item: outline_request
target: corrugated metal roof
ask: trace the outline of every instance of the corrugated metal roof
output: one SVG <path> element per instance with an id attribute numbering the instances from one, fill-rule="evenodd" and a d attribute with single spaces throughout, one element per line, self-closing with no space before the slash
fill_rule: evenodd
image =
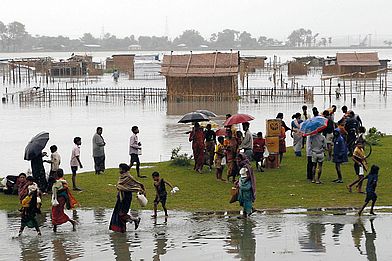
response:
<path id="1" fill-rule="evenodd" d="M 336 58 L 337 60 L 337 64 L 341 66 L 380 66 L 380 64 L 377 52 L 365 53 L 359 53 L 353 52 L 355 53 L 337 53 Z"/>
<path id="2" fill-rule="evenodd" d="M 229 53 L 223 53 L 216 52 L 212 53 L 196 54 L 174 55 L 164 55 L 161 67 L 161 75 L 173 77 L 209 77 L 230 76 L 234 76 L 238 74 L 238 64 L 239 56 L 237 52 Z"/>

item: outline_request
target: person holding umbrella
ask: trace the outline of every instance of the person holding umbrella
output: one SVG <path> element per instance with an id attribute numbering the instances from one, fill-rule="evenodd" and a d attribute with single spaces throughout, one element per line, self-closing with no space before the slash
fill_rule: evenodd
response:
<path id="1" fill-rule="evenodd" d="M 204 142 L 205 136 L 203 130 L 198 122 L 195 122 L 192 130 L 189 136 L 189 142 L 192 142 L 192 147 L 194 159 L 195 161 L 194 170 L 200 173 L 202 173 L 202 169 L 204 164 L 204 150 L 205 146 Z"/>
<path id="2" fill-rule="evenodd" d="M 44 165 L 43 162 L 43 157 L 47 156 L 46 152 L 42 152 L 46 145 L 49 139 L 49 132 L 41 132 L 31 139 L 25 149 L 25 153 L 24 158 L 26 160 L 30 160 L 31 162 L 32 175 L 37 183 L 39 188 L 43 193 L 47 192 L 47 183 Z"/>

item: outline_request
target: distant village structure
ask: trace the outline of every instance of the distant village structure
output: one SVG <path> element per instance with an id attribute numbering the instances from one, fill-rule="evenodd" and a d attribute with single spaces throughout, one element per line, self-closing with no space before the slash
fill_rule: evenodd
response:
<path id="1" fill-rule="evenodd" d="M 166 77 L 166 83 L 167 97 L 169 101 L 204 100 L 232 100 L 238 98 L 238 83 L 239 61 L 239 52 L 234 52 L 228 53 L 214 52 L 212 53 L 176 55 L 171 54 L 163 56 L 163 61 L 161 65 L 161 74 Z"/>
<path id="2" fill-rule="evenodd" d="M 125 73 L 129 74 L 129 79 L 134 79 L 135 71 L 134 67 L 135 55 L 133 54 L 115 54 L 117 55 L 112 55 L 112 57 L 107 58 L 106 61 L 106 69 L 109 70 L 117 70 L 122 73 Z"/>
<path id="3" fill-rule="evenodd" d="M 359 53 L 354 52 L 352 53 L 337 53 L 335 57 L 331 57 L 325 60 L 322 71 L 324 75 L 338 75 L 352 77 L 362 77 L 373 78 L 377 77 L 378 70 L 381 69 L 381 65 L 379 57 L 377 52 Z M 383 61 L 384 65 L 388 62 Z"/>

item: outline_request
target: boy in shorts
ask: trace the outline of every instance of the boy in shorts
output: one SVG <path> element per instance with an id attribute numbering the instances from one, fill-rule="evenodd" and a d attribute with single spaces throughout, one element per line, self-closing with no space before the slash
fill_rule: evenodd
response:
<path id="1" fill-rule="evenodd" d="M 370 213 L 371 215 L 375 215 L 374 210 L 374 206 L 377 199 L 377 195 L 375 191 L 377 186 L 378 181 L 378 177 L 379 167 L 376 165 L 372 165 L 371 169 L 369 173 L 364 179 L 365 179 L 369 180 L 367 181 L 366 194 L 365 203 L 362 207 L 358 213 L 358 215 L 361 215 L 364 209 L 371 200 L 372 202 Z"/>
<path id="2" fill-rule="evenodd" d="M 322 167 L 324 159 L 324 152 L 326 148 L 327 143 L 325 138 L 321 133 L 317 133 L 316 135 L 310 137 L 309 142 L 310 140 L 310 145 L 312 156 L 313 169 L 312 170 L 312 183 L 321 184 L 320 178 L 322 173 Z M 316 171 L 318 167 L 317 177 L 316 175 Z"/>
<path id="3" fill-rule="evenodd" d="M 83 168 L 83 166 L 80 160 L 80 154 L 81 138 L 79 137 L 75 137 L 74 140 L 73 139 L 75 145 L 74 146 L 72 150 L 71 159 L 70 163 L 72 174 L 72 178 L 73 190 L 76 191 L 81 191 L 81 190 L 76 184 L 76 176 L 78 168 L 78 167 Z"/>
<path id="4" fill-rule="evenodd" d="M 154 182 L 154 186 L 156 190 L 156 196 L 154 202 L 154 214 L 151 216 L 156 219 L 157 215 L 157 207 L 160 202 L 161 204 L 163 209 L 165 213 L 165 217 L 169 217 L 168 216 L 166 205 L 167 196 L 166 185 L 170 186 L 173 190 L 173 186 L 162 178 L 160 178 L 160 174 L 158 172 L 154 172 L 153 171 L 152 176 Z"/>

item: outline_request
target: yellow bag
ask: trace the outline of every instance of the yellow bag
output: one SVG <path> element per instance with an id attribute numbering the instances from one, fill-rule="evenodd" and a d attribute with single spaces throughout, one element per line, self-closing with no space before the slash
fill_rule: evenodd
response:
<path id="1" fill-rule="evenodd" d="M 26 196 L 22 201 L 22 207 L 29 207 L 29 205 L 31 201 L 32 197 L 30 196 Z"/>

